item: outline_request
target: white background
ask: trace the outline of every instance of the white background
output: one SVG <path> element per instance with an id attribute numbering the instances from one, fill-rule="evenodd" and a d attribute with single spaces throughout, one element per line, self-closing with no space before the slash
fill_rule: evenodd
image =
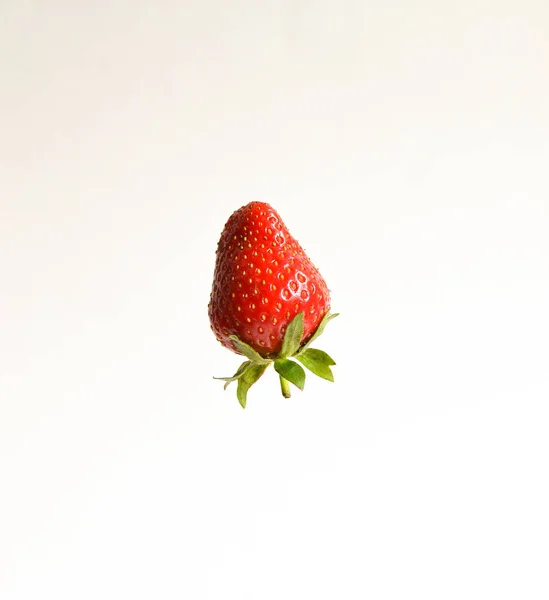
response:
<path id="1" fill-rule="evenodd" d="M 549 597 L 548 425 L 549 377 L 549 6 L 546 1 L 273 1 L 3 1 L 0 6 L 0 598 L 4 600 L 372 598 L 468 599 Z M 319 345 L 337 359 L 335 384 L 309 378 L 304 392 L 284 401 L 272 371 L 251 390 L 245 412 L 212 375 L 231 375 L 240 360 L 218 344 L 209 328 L 207 309 L 217 241 L 230 212 L 254 199 L 271 203 L 323 273 L 340 317 L 330 324 Z"/>

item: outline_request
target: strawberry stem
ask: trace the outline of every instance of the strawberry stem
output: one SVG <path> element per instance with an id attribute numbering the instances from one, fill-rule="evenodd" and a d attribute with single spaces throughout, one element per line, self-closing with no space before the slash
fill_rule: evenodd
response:
<path id="1" fill-rule="evenodd" d="M 284 398 L 290 398 L 291 396 L 291 392 L 289 383 L 285 378 L 280 375 L 280 379 L 281 391 Z"/>
<path id="2" fill-rule="evenodd" d="M 234 335 L 229 336 L 238 354 L 244 355 L 248 360 L 242 363 L 236 372 L 232 377 L 214 378 L 225 381 L 224 390 L 232 381 L 237 381 L 237 398 L 244 409 L 247 402 L 247 393 L 251 386 L 260 378 L 271 363 L 279 376 L 281 391 L 284 398 L 291 398 L 290 382 L 303 391 L 306 377 L 306 372 L 294 359 L 316 375 L 333 383 L 334 377 L 330 367 L 335 365 L 335 361 L 324 351 L 309 347 L 311 343 L 317 339 L 329 321 L 338 315 L 327 313 L 324 317 L 313 334 L 305 344 L 300 345 L 303 334 L 303 313 L 298 313 L 287 327 L 281 351 L 275 356 L 271 355 L 261 356 L 257 351 Z"/>

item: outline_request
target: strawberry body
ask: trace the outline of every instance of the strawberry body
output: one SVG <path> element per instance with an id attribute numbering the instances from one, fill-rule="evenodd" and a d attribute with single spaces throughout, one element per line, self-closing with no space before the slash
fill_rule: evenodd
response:
<path id="1" fill-rule="evenodd" d="M 240 353 L 229 336 L 236 336 L 263 356 L 270 357 L 279 354 L 287 327 L 297 314 L 302 312 L 304 329 L 301 341 L 306 342 L 317 329 L 322 319 L 330 311 L 330 295 L 325 281 L 299 244 L 290 234 L 277 212 L 268 203 L 252 202 L 234 212 L 226 223 L 217 247 L 214 278 L 208 311 L 212 330 L 222 344 L 236 353 Z"/>

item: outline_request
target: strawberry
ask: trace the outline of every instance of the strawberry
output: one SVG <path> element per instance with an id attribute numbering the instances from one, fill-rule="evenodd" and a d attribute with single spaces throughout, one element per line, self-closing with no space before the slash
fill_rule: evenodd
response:
<path id="1" fill-rule="evenodd" d="M 290 397 L 289 381 L 303 390 L 305 373 L 301 366 L 289 358 L 293 357 L 314 373 L 325 379 L 334 381 L 330 366 L 336 363 L 324 352 L 310 347 L 310 343 L 320 335 L 328 321 L 338 315 L 330 313 L 330 293 L 324 280 L 296 240 L 292 237 L 276 211 L 266 203 L 252 202 L 233 213 L 226 224 L 217 247 L 213 285 L 208 309 L 211 327 L 218 340 L 226 347 L 236 353 L 244 355 L 248 360 L 241 365 L 233 377 L 223 378 L 226 388 L 233 380 L 238 382 L 237 395 L 241 405 L 245 408 L 248 389 L 257 381 L 272 362 L 279 375 L 282 392 L 285 397 Z"/>

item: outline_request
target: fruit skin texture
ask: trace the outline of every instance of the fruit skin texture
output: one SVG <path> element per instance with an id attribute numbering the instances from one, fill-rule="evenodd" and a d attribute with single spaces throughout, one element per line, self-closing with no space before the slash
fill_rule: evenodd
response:
<path id="1" fill-rule="evenodd" d="M 214 278 L 208 311 L 212 330 L 221 343 L 234 352 L 240 354 L 229 336 L 234 335 L 265 357 L 275 356 L 279 353 L 287 326 L 299 312 L 304 312 L 304 330 L 301 342 L 306 342 L 316 330 L 322 319 L 330 310 L 330 293 L 324 280 L 296 240 L 290 234 L 277 212 L 268 203 L 252 202 L 232 213 L 226 224 L 217 247 Z"/>

